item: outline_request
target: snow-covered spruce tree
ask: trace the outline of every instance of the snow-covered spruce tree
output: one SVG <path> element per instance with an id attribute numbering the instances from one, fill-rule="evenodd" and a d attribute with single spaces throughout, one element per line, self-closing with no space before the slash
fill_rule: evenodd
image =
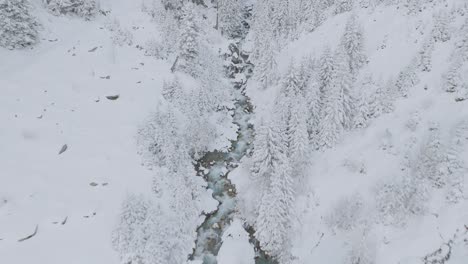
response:
<path id="1" fill-rule="evenodd" d="M 174 80 L 170 81 L 164 81 L 162 89 L 162 94 L 165 99 L 169 102 L 176 106 L 179 106 L 185 98 L 182 89 L 181 84 L 178 77 L 175 77 Z"/>
<path id="2" fill-rule="evenodd" d="M 450 135 L 451 141 L 448 147 L 442 166 L 443 172 L 446 176 L 447 180 L 446 182 L 447 186 L 446 195 L 446 199 L 448 202 L 455 203 L 459 202 L 463 198 L 465 194 L 464 192 L 465 188 L 464 175 L 467 171 L 465 162 L 461 156 L 461 154 L 468 143 L 468 121 L 461 121 L 452 129 Z"/>
<path id="3" fill-rule="evenodd" d="M 392 111 L 392 100 L 391 95 L 387 89 L 390 87 L 385 86 L 381 80 L 375 81 L 372 78 L 369 84 L 372 84 L 371 94 L 368 99 L 369 113 L 369 118 L 376 118 L 385 113 L 388 113 Z"/>
<path id="4" fill-rule="evenodd" d="M 0 46 L 10 49 L 19 49 L 31 46 L 35 44 L 39 41 L 39 36 L 38 29 L 40 25 L 36 18 L 31 15 L 31 6 L 27 0 L 0 0 Z"/>
<path id="5" fill-rule="evenodd" d="M 459 61 L 455 60 L 450 66 L 448 70 L 443 76 L 443 88 L 446 92 L 453 93 L 458 92 L 461 88 L 463 84 L 460 72 L 461 64 Z"/>
<path id="6" fill-rule="evenodd" d="M 76 15 L 84 18 L 89 19 L 93 17 L 98 13 L 99 9 L 99 2 L 96 0 L 43 0 L 46 6 L 53 14 L 58 15 Z"/>
<path id="7" fill-rule="evenodd" d="M 357 109 L 355 118 L 354 119 L 354 126 L 357 128 L 364 128 L 368 126 L 370 115 L 369 105 L 367 96 L 368 95 L 361 92 L 362 93 L 359 97 L 357 105 Z"/>
<path id="8" fill-rule="evenodd" d="M 404 7 L 406 7 L 409 14 L 413 14 L 417 13 L 422 12 L 423 4 L 424 4 L 423 0 L 401 0 L 400 2 L 402 3 Z"/>
<path id="9" fill-rule="evenodd" d="M 431 32 L 431 34 L 433 38 L 436 42 L 445 42 L 450 40 L 451 38 L 452 33 L 452 29 L 450 25 L 451 21 L 450 15 L 447 11 L 443 10 L 441 10 L 433 15 L 434 26 Z"/>
<path id="10" fill-rule="evenodd" d="M 340 86 L 334 85 L 329 88 L 331 89 L 326 90 L 324 96 L 318 135 L 317 140 L 317 145 L 319 149 L 329 148 L 334 146 L 337 142 L 341 134 L 344 129 L 342 121 L 343 113 L 342 105 L 340 102 L 339 94 Z"/>
<path id="11" fill-rule="evenodd" d="M 364 201 L 361 195 L 357 193 L 347 197 L 341 198 L 336 204 L 329 214 L 325 217 L 325 221 L 329 228 L 335 232 L 339 230 L 344 231 L 349 231 L 354 229 L 358 227 L 364 219 L 363 211 L 364 207 Z"/>
<path id="12" fill-rule="evenodd" d="M 468 61 L 468 18 L 466 18 L 464 23 L 458 35 L 460 36 L 456 43 L 456 52 L 453 56 L 461 57 L 465 63 L 466 62 Z"/>
<path id="13" fill-rule="evenodd" d="M 142 244 L 139 249 L 141 258 L 135 261 L 129 260 L 121 263 L 136 263 L 147 264 L 154 263 L 158 264 L 167 263 L 171 263 L 169 258 L 170 257 L 169 253 L 173 248 L 173 234 L 170 233 L 177 229 L 170 225 L 174 223 L 169 221 L 158 205 L 151 203 L 147 210 L 147 216 L 143 224 L 143 231 Z M 171 262 L 174 263 L 178 262 Z"/>
<path id="14" fill-rule="evenodd" d="M 411 88 L 418 84 L 420 81 L 416 71 L 418 63 L 416 58 L 410 62 L 410 63 L 405 69 L 400 72 L 397 79 L 395 84 L 397 88 L 399 93 L 404 97 L 407 97 L 410 88 Z"/>
<path id="15" fill-rule="evenodd" d="M 291 215 L 291 209 L 294 201 L 293 180 L 290 167 L 287 162 L 286 143 L 282 137 L 282 133 L 274 123 L 270 123 L 268 127 L 263 127 L 260 132 L 255 141 L 256 143 L 254 151 L 252 172 L 255 177 L 260 177 L 263 186 L 265 186 L 262 195 L 261 201 L 258 208 L 258 216 L 255 222 L 255 226 L 256 230 L 255 235 L 260 242 L 260 246 L 270 255 L 279 259 L 287 257 L 288 247 L 288 234 L 290 229 Z"/>
<path id="16" fill-rule="evenodd" d="M 339 101 L 340 108 L 339 110 L 340 114 L 340 118 L 342 125 L 345 129 L 349 129 L 353 127 L 353 119 L 355 114 L 356 108 L 356 101 L 353 89 L 353 79 L 352 74 L 347 63 L 345 52 L 340 48 L 335 56 L 336 68 L 335 67 L 337 77 L 334 81 L 334 85 L 338 88 L 336 97 Z"/>
<path id="17" fill-rule="evenodd" d="M 406 175 L 402 177 L 395 177 L 385 182 L 382 182 L 377 185 L 375 189 L 375 196 L 377 215 L 376 219 L 386 225 L 405 226 L 408 218 L 412 215 L 421 215 L 426 209 L 427 196 L 419 190 L 419 182 L 413 177 Z"/>
<path id="18" fill-rule="evenodd" d="M 186 139 L 189 144 L 190 152 L 195 159 L 200 158 L 207 150 L 214 137 L 216 139 L 216 129 L 210 121 L 210 115 L 212 112 L 213 105 L 209 103 L 209 96 L 203 87 L 194 90 L 191 94 L 190 107 L 189 106 L 190 112 L 186 113 L 187 117 L 186 122 L 186 130 L 191 132 L 186 134 Z"/>
<path id="19" fill-rule="evenodd" d="M 161 1 L 163 5 L 165 10 L 178 10 L 182 9 L 185 0 L 159 0 Z"/>
<path id="20" fill-rule="evenodd" d="M 277 170 L 277 167 L 283 162 L 287 161 L 287 141 L 283 132 L 277 124 L 270 122 L 271 123 L 259 125 L 256 131 L 254 142 L 254 149 L 252 159 L 251 175 L 254 181 L 258 182 L 260 186 L 266 187 L 270 185 L 272 173 Z"/>
<path id="21" fill-rule="evenodd" d="M 274 37 L 278 40 L 288 39 L 291 30 L 290 25 L 291 27 L 291 21 L 289 13 L 289 1 L 275 0 L 271 0 L 273 1 L 269 1 L 269 8 L 271 9 L 270 13 L 270 17 L 274 31 Z"/>
<path id="22" fill-rule="evenodd" d="M 307 114 L 308 120 L 307 118 L 309 138 L 311 144 L 315 149 L 317 141 L 317 135 L 319 127 L 320 118 L 321 110 L 323 102 L 321 100 L 323 97 L 320 91 L 320 87 L 317 74 L 315 73 L 311 76 L 306 84 L 306 89 L 305 96 L 306 104 L 308 109 Z"/>
<path id="23" fill-rule="evenodd" d="M 440 188 L 444 186 L 446 180 L 442 174 L 441 165 L 443 161 L 445 151 L 440 141 L 439 132 L 437 127 L 432 127 L 427 138 L 420 148 L 416 158 L 412 162 L 412 170 L 413 176 L 417 178 L 421 182 L 420 186 L 425 185 L 428 187 Z"/>
<path id="24" fill-rule="evenodd" d="M 144 164 L 149 167 L 165 166 L 170 160 L 168 155 L 172 152 L 168 147 L 182 135 L 177 134 L 180 129 L 178 124 L 174 108 L 169 108 L 166 110 L 160 110 L 151 115 L 142 127 L 138 132 L 137 142 L 139 149 L 139 154 L 142 155 L 142 159 Z"/>
<path id="25" fill-rule="evenodd" d="M 150 56 L 154 56 L 161 59 L 167 59 L 169 55 L 170 55 L 178 51 L 180 31 L 179 19 L 180 15 L 180 10 L 164 9 L 163 7 L 164 5 L 158 0 L 154 0 L 153 3 L 157 3 L 150 8 L 147 8 L 146 12 L 147 12 L 152 16 L 154 21 L 159 25 L 160 33 L 158 38 L 151 39 L 145 44 L 146 54 Z"/>
<path id="26" fill-rule="evenodd" d="M 256 1 L 253 17 L 253 21 L 251 31 L 253 35 L 254 48 L 252 52 L 251 59 L 256 68 L 255 69 L 255 79 L 259 81 L 263 88 L 266 88 L 276 82 L 278 77 L 276 73 L 277 69 L 276 55 L 278 47 L 278 38 L 275 37 L 275 29 L 272 20 L 271 7 L 269 1 L 263 0 Z"/>
<path id="27" fill-rule="evenodd" d="M 289 235 L 291 220 L 291 213 L 294 200 L 293 181 L 291 177 L 288 164 L 283 163 L 271 174 L 271 182 L 269 187 L 265 192 L 262 197 L 259 208 L 259 214 L 256 220 L 255 225 L 256 229 L 255 236 L 260 242 L 260 246 L 267 254 L 280 260 L 284 259 L 286 262 L 289 255 Z M 281 263 L 288 263 L 283 261 Z"/>
<path id="28" fill-rule="evenodd" d="M 319 61 L 319 68 L 318 70 L 319 74 L 318 79 L 319 77 L 320 93 L 323 97 L 327 91 L 331 90 L 332 85 L 333 81 L 337 79 L 335 59 L 331 51 L 330 47 L 327 46 L 324 50 L 324 51 Z"/>
<path id="29" fill-rule="evenodd" d="M 211 110 L 216 112 L 225 111 L 228 105 L 232 104 L 232 93 L 229 88 L 229 87 L 225 81 L 223 67 L 223 62 L 219 56 L 215 53 L 206 48 L 205 48 L 200 51 L 200 64 L 202 68 L 199 79 L 201 84 L 200 89 L 203 89 L 207 97 L 207 103 L 211 106 Z M 224 113 L 229 116 L 231 114 Z"/>
<path id="30" fill-rule="evenodd" d="M 306 32 L 311 32 L 321 25 L 325 19 L 325 14 L 323 6 L 319 0 L 313 1 L 299 1 L 300 5 L 300 14 L 303 14 L 298 18 L 301 18 L 301 25 Z"/>
<path id="31" fill-rule="evenodd" d="M 284 79 L 281 84 L 281 88 L 275 100 L 275 107 L 274 111 L 276 116 L 279 120 L 276 121 L 281 124 L 283 130 L 287 132 L 289 128 L 289 123 L 291 116 L 292 105 L 295 101 L 296 98 L 300 93 L 302 98 L 303 92 L 300 87 L 301 83 L 300 82 L 298 69 L 295 66 L 293 61 L 289 66 L 288 71 Z"/>
<path id="32" fill-rule="evenodd" d="M 434 50 L 434 41 L 431 37 L 431 39 L 427 39 L 424 43 L 422 48 L 419 52 L 419 69 L 422 71 L 426 72 L 430 72 L 432 68 L 432 54 Z"/>
<path id="33" fill-rule="evenodd" d="M 148 214 L 148 210 L 151 205 L 147 199 L 140 195 L 130 195 L 123 201 L 120 217 L 120 221 L 118 227 L 114 230 L 112 238 L 112 244 L 114 249 L 119 252 L 123 264 L 124 263 L 143 263 L 143 252 L 145 244 L 145 222 Z"/>
<path id="34" fill-rule="evenodd" d="M 353 7 L 355 0 L 335 0 L 335 8 L 334 13 L 337 14 L 338 14 L 350 11 L 354 8 Z"/>
<path id="35" fill-rule="evenodd" d="M 398 95 L 397 87 L 396 86 L 394 80 L 390 78 L 385 82 L 380 83 L 381 87 L 383 87 L 384 99 L 382 103 L 383 103 L 383 109 L 384 113 L 389 113 L 393 111 L 394 111 L 394 102 L 396 99 Z"/>
<path id="36" fill-rule="evenodd" d="M 193 76 L 194 77 L 198 77 L 200 70 L 199 59 L 199 55 L 200 43 L 199 34 L 200 28 L 199 28 L 196 20 L 195 9 L 192 3 L 188 2 L 184 4 L 182 15 L 183 14 L 181 22 L 181 34 L 179 40 L 179 45 L 178 60 L 176 66 L 177 69 Z"/>
<path id="37" fill-rule="evenodd" d="M 309 139 L 307 123 L 307 109 L 303 97 L 296 97 L 292 106 L 291 117 L 289 124 L 288 135 L 288 154 L 292 171 L 291 171 L 297 186 L 304 186 L 305 182 L 305 171 L 308 165 L 309 151 Z"/>
<path id="38" fill-rule="evenodd" d="M 277 71 L 276 52 L 275 48 L 270 44 L 265 46 L 265 50 L 262 56 L 256 65 L 256 70 L 258 77 L 258 79 L 262 85 L 263 88 L 266 88 L 277 80 L 276 71 Z"/>
<path id="39" fill-rule="evenodd" d="M 366 63 L 367 59 L 364 50 L 364 33 L 360 24 L 359 23 L 357 14 L 352 14 L 348 20 L 346 24 L 344 35 L 342 36 L 341 43 L 347 56 L 348 61 L 350 70 L 353 75 L 356 75 L 359 69 Z"/>
<path id="40" fill-rule="evenodd" d="M 240 37 L 244 34 L 243 31 L 243 23 L 242 25 L 243 20 L 244 0 L 217 0 L 218 10 L 218 19 L 219 27 L 221 30 L 222 34 L 227 36 L 231 38 L 235 38 Z"/>

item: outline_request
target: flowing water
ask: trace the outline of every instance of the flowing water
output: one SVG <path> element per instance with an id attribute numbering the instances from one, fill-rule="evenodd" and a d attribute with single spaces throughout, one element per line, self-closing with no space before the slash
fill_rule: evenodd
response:
<path id="1" fill-rule="evenodd" d="M 253 138 L 254 128 L 249 122 L 253 110 L 248 97 L 245 94 L 245 88 L 247 81 L 252 74 L 253 66 L 248 60 L 249 56 L 241 51 L 239 42 L 236 44 L 231 44 L 229 48 L 230 52 L 224 57 L 232 63 L 227 68 L 228 75 L 231 79 L 236 100 L 233 118 L 235 123 L 238 127 L 237 138 L 232 144 L 228 152 L 218 152 L 218 151 L 206 153 L 196 164 L 196 169 L 199 175 L 204 177 L 208 184 L 208 188 L 213 191 L 213 196 L 219 203 L 217 210 L 207 216 L 204 222 L 197 230 L 198 235 L 194 251 L 190 259 L 195 260 L 202 260 L 204 264 L 217 264 L 216 257 L 222 244 L 222 234 L 229 226 L 235 216 L 236 204 L 236 188 L 228 178 L 229 173 L 237 167 L 242 157 L 248 154 Z M 250 234 L 250 241 L 256 252 L 256 264 L 271 264 L 276 263 L 265 255 L 265 254 L 260 248 L 258 242 L 253 236 L 254 232 L 253 227 L 245 226 L 246 231 Z"/>

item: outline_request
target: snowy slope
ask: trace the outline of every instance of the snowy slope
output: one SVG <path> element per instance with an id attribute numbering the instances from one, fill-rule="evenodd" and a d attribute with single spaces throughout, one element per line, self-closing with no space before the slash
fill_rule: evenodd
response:
<path id="1" fill-rule="evenodd" d="M 39 0 L 34 0 L 35 14 L 43 24 L 40 43 L 32 49 L 13 51 L 0 48 L 0 238 L 0 263 L 18 264 L 35 263 L 119 263 L 121 255 L 112 248 L 112 234 L 118 225 L 122 201 L 130 194 L 144 194 L 165 210 L 170 210 L 166 198 L 172 196 L 174 190 L 165 190 L 165 197 L 156 197 L 151 190 L 154 174 L 164 171 L 144 166 L 137 141 L 138 132 L 152 114 L 169 105 L 162 95 L 163 82 L 175 78 L 170 69 L 175 58 L 160 60 L 146 55 L 143 47 L 162 33 L 148 15 L 142 12 L 142 1 L 101 0 L 102 10 L 111 11 L 90 21 L 68 16 L 53 16 L 43 9 Z M 406 97 L 400 96 L 395 100 L 395 110 L 370 121 L 367 127 L 345 132 L 333 148 L 313 152 L 308 159 L 307 181 L 296 189 L 292 227 L 289 236 L 294 263 L 358 263 L 362 264 L 429 263 L 431 259 L 441 259 L 450 252 L 449 264 L 466 264 L 468 257 L 468 240 L 467 164 L 463 167 L 461 184 L 463 193 L 454 204 L 446 198 L 451 195 L 450 183 L 438 188 L 429 188 L 422 212 L 406 212 L 396 223 L 389 223 L 379 211 L 380 198 L 386 196 L 383 186 L 400 183 L 431 139 L 438 132 L 438 141 L 443 151 L 455 149 L 456 157 L 461 163 L 468 160 L 468 101 L 456 102 L 455 95 L 443 91 L 443 76 L 454 60 L 453 52 L 460 35 L 466 12 L 465 1 L 449 1 L 431 1 L 422 12 L 410 14 L 395 5 L 380 5 L 375 8 L 357 9 L 358 19 L 364 30 L 365 50 L 368 60 L 358 76 L 357 86 L 370 75 L 377 80 L 394 82 L 399 73 L 419 54 L 435 23 L 433 14 L 440 10 L 453 11 L 452 38 L 448 41 L 435 43 L 430 72 L 417 71 L 418 83 L 410 89 Z M 227 175 L 236 188 L 222 191 L 232 194 L 233 221 L 227 221 L 221 213 L 221 224 L 226 223 L 217 260 L 219 264 L 252 263 L 256 252 L 244 227 L 253 227 L 263 186 L 259 186 L 250 179 L 252 160 L 245 156 L 239 166 Z M 351 12 L 328 17 L 318 28 L 287 41 L 276 58 L 279 76 L 285 76 L 291 61 L 299 62 L 305 57 L 320 58 L 326 46 L 336 49 Z M 263 90 L 255 80 L 249 79 L 246 92 L 254 107 L 254 126 L 271 118 L 281 83 Z M 215 22 L 214 7 L 202 11 L 206 19 L 203 30 L 211 51 L 222 54 L 229 42 L 210 27 Z M 210 139 L 208 150 L 225 150 L 236 137 L 236 128 L 230 119 L 217 127 L 219 137 Z M 207 189 L 202 195 L 198 223 L 219 203 L 211 197 L 212 191 Z M 179 73 L 182 84 L 191 89 L 194 79 Z M 207 228 L 220 228 L 218 222 Z M 465 79 L 468 74 L 466 67 L 462 71 Z M 194 229 L 192 235 L 194 244 L 197 235 Z M 247 105 L 238 112 L 250 110 Z M 197 259 L 190 263 L 202 263 Z"/>
<path id="2" fill-rule="evenodd" d="M 464 185 L 464 198 L 456 204 L 445 201 L 446 189 L 431 189 L 425 213 L 408 215 L 402 227 L 382 223 L 376 208 L 379 184 L 404 177 L 406 168 L 404 164 L 409 159 L 418 159 L 417 152 L 425 143 L 435 126 L 441 134 L 441 146 L 450 147 L 456 139 L 455 131 L 468 121 L 468 102 L 455 102 L 453 94 L 446 93 L 442 88 L 443 74 L 448 70 L 456 42 L 461 38 L 455 33 L 451 40 L 443 43 L 437 41 L 432 57 L 432 72 L 418 72 L 419 83 L 410 89 L 407 98 L 399 97 L 395 103 L 395 111 L 372 120 L 368 128 L 354 130 L 343 135 L 335 148 L 314 152 L 309 159 L 311 164 L 307 172 L 308 184 L 297 191 L 294 224 L 295 228 L 290 235 L 293 241 L 292 251 L 297 263 L 350 263 L 353 254 L 360 254 L 362 263 L 423 263 L 423 257 L 433 252 L 450 239 L 459 229 L 463 234 L 468 220 L 466 194 L 468 190 Z M 428 4 L 426 9 L 416 14 L 408 15 L 405 9 L 392 5 L 355 11 L 364 30 L 365 52 L 369 63 L 362 69 L 358 79 L 370 74 L 375 79 L 392 80 L 418 55 L 434 24 L 433 13 L 441 9 L 453 10 L 463 5 L 462 1 L 450 1 L 447 8 L 444 3 Z M 338 47 L 350 11 L 326 19 L 321 26 L 286 45 L 277 57 L 278 72 L 285 76 L 291 61 L 300 62 L 303 57 L 320 58 L 325 46 Z M 260 199 L 258 192 L 259 188 L 250 178 L 251 159 L 245 159 L 243 165 L 230 176 L 239 190 L 239 205 L 248 222 L 255 221 L 255 208 Z M 280 85 L 263 89 L 255 82 L 250 82 L 247 92 L 254 104 L 257 122 L 270 119 L 274 109 L 274 99 L 279 92 Z M 468 140 L 466 130 L 456 144 L 460 145 L 459 160 L 468 161 Z M 452 258 L 448 263 L 460 264 L 466 263 L 468 251 L 465 242 L 461 242 L 456 254 L 464 257 Z M 451 25 L 456 33 L 460 30 L 464 17 L 453 11 L 455 17 Z M 336 217 L 349 225 L 348 231 L 333 227 Z M 463 183 L 468 180 L 465 166 Z"/>
<path id="3" fill-rule="evenodd" d="M 109 17 L 101 16 L 95 21 L 84 21 L 78 18 L 56 17 L 46 13 L 36 4 L 36 11 L 44 26 L 40 45 L 31 50 L 11 51 L 0 49 L 0 118 L 2 125 L 0 136 L 0 263 L 119 263 L 117 255 L 111 247 L 111 232 L 115 227 L 121 203 L 127 193 L 149 192 L 152 174 L 141 164 L 141 158 L 137 153 L 135 138 L 138 128 L 146 117 L 155 110 L 161 100 L 160 89 L 164 79 L 170 74 L 170 63 L 144 56 L 144 52 L 134 46 L 143 45 L 152 34 L 154 25 L 148 17 L 141 14 L 139 1 L 101 1 L 103 8 L 113 10 Z M 134 37 L 132 46 L 116 46 L 111 42 L 112 33 L 105 28 L 114 18 L 118 18 L 122 26 L 131 31 Z M 20 243 L 16 240 L 31 234 L 37 225 L 39 230 L 34 238 Z M 57 154 L 64 144 L 69 147 L 63 154 Z M 106 96 L 120 95 L 117 100 L 108 100 Z"/>

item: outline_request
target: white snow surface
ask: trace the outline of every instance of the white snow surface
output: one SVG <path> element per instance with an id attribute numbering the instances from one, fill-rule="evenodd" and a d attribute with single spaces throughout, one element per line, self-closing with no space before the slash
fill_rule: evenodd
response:
<path id="1" fill-rule="evenodd" d="M 468 120 L 468 102 L 455 103 L 454 96 L 442 90 L 442 74 L 448 69 L 456 37 L 456 33 L 450 42 L 436 43 L 432 59 L 433 70 L 429 73 L 417 72 L 421 82 L 411 89 L 407 98 L 400 97 L 396 102 L 395 111 L 372 120 L 368 128 L 346 132 L 337 146 L 331 149 L 314 153 L 310 158 L 311 164 L 307 172 L 308 183 L 297 190 L 295 214 L 293 221 L 294 229 L 290 235 L 293 241 L 292 250 L 296 263 L 324 263 L 335 264 L 348 263 L 348 255 L 353 246 L 359 243 L 364 229 L 370 241 L 368 251 L 375 255 L 375 263 L 383 264 L 406 263 L 423 263 L 423 257 L 435 251 L 459 230 L 466 228 L 468 221 L 467 181 L 468 173 L 464 172 L 465 192 L 464 199 L 455 205 L 444 202 L 443 191 L 433 190 L 427 212 L 422 215 L 410 216 L 404 228 L 384 225 L 374 218 L 375 188 L 376 184 L 402 175 L 401 166 L 406 153 L 417 150 L 429 133 L 430 124 L 438 123 L 442 137 L 442 144 L 448 144 L 453 137 L 452 132 L 457 125 Z M 423 42 L 431 30 L 433 12 L 445 6 L 435 3 L 433 8 L 427 8 L 423 12 L 410 15 L 395 6 L 380 6 L 375 9 L 358 9 L 359 20 L 364 29 L 365 49 L 369 62 L 361 71 L 361 75 L 370 74 L 376 79 L 381 78 L 385 81 L 395 77 L 417 54 Z M 309 56 L 318 59 L 327 44 L 334 50 L 338 44 L 350 11 L 328 19 L 314 31 L 303 35 L 282 49 L 277 59 L 279 75 L 285 75 L 291 61 L 300 62 L 303 57 Z M 251 159 L 245 158 L 241 166 L 230 174 L 230 180 L 237 186 L 240 211 L 251 225 L 255 220 L 255 205 L 260 203 L 259 188 L 250 178 Z M 358 194 L 364 202 L 363 209 L 356 220 L 365 222 L 350 231 L 332 230 L 325 221 L 340 200 Z M 262 88 L 253 80 L 246 90 L 255 108 L 256 123 L 271 118 L 275 97 L 281 86 Z M 468 247 L 464 241 L 453 252 L 454 256 L 446 263 L 453 264 L 467 264 Z M 380 149 L 390 131 L 393 148 L 387 151 Z M 456 17 L 452 25 L 459 29 L 464 18 Z M 468 161 L 468 147 L 465 143 L 461 159 Z M 416 129 L 412 130 L 407 125 L 418 115 Z M 454 5 L 462 3 L 458 1 L 447 1 Z"/>
<path id="2" fill-rule="evenodd" d="M 173 61 L 165 61 L 145 56 L 143 51 L 135 47 L 144 45 L 148 39 L 156 34 L 155 25 L 146 14 L 142 13 L 140 1 L 109 0 L 100 2 L 103 9 L 113 11 L 107 16 L 98 16 L 93 22 L 66 16 L 56 17 L 46 12 L 38 0 L 34 1 L 35 13 L 43 24 L 40 44 L 32 49 L 11 51 L 0 47 L 0 263 L 20 264 L 35 263 L 89 263 L 119 263 L 118 254 L 111 247 L 111 231 L 116 228 L 122 201 L 129 193 L 150 193 L 153 173 L 142 165 L 141 157 L 137 154 L 136 135 L 144 120 L 162 104 L 161 89 L 164 79 L 171 79 L 170 67 Z M 115 46 L 111 40 L 112 33 L 105 27 L 117 18 L 122 27 L 131 31 L 134 37 L 132 46 Z M 225 148 L 235 133 L 235 127 L 225 129 L 224 138 L 218 138 L 212 148 Z M 212 212 L 218 204 L 211 196 L 211 191 L 206 191 L 203 211 Z M 33 238 L 20 242 L 18 240 L 32 234 L 37 225 L 39 230 Z M 59 151 L 66 144 L 68 149 L 59 156 Z M 119 95 L 118 100 L 110 100 L 105 97 Z M 224 42 L 212 44 L 222 46 Z"/>
<path id="3" fill-rule="evenodd" d="M 122 200 L 128 193 L 150 193 L 152 172 L 142 166 L 135 142 L 137 130 L 143 120 L 162 103 L 161 89 L 164 78 L 170 78 L 171 61 L 156 60 L 134 46 L 143 44 L 154 31 L 154 23 L 140 12 L 140 1 L 101 0 L 103 8 L 113 10 L 109 17 L 101 16 L 91 22 L 69 17 L 55 17 L 38 8 L 40 0 L 35 0 L 36 12 L 44 26 L 41 43 L 32 50 L 11 51 L 0 48 L 0 263 L 17 264 L 41 263 L 54 264 L 88 264 L 119 263 L 118 254 L 111 247 L 111 232 L 115 228 Z M 424 215 L 410 217 L 404 227 L 385 226 L 372 221 L 375 183 L 400 175 L 403 156 L 426 137 L 430 123 L 437 122 L 443 135 L 443 142 L 449 142 L 454 126 L 468 119 L 468 101 L 455 103 L 453 96 L 441 90 L 441 76 L 448 68 L 454 40 L 435 44 L 432 73 L 419 73 L 421 82 L 411 90 L 407 98 L 400 98 L 396 103 L 395 111 L 373 120 L 368 128 L 347 132 L 335 149 L 313 154 L 308 172 L 308 182 L 298 193 L 295 210 L 297 216 L 291 236 L 296 263 L 345 263 L 348 251 L 354 243 L 354 231 L 347 232 L 331 230 L 324 221 L 340 199 L 358 193 L 365 202 L 361 217 L 368 220 L 376 264 L 406 263 L 422 263 L 422 257 L 438 249 L 458 230 L 468 225 L 467 185 L 465 185 L 465 199 L 456 204 L 446 204 L 441 191 L 435 191 Z M 386 80 L 397 75 L 416 54 L 430 28 L 433 8 L 416 15 L 408 15 L 392 6 L 358 11 L 366 36 L 366 52 L 370 62 L 362 71 Z M 312 55 L 318 58 L 325 44 L 336 47 L 349 14 L 345 13 L 331 18 L 313 32 L 305 34 L 285 47 L 278 57 L 279 72 L 283 74 L 292 57 L 299 61 L 302 56 Z M 224 242 L 218 257 L 219 264 L 253 263 L 254 253 L 240 219 L 235 219 L 223 237 Z M 244 158 L 240 166 L 229 175 L 238 193 L 238 209 L 250 225 L 255 218 L 253 212 L 259 200 L 258 189 L 249 178 L 250 159 Z M 246 90 L 255 107 L 256 119 L 269 118 L 278 87 L 261 90 L 253 80 Z M 110 40 L 111 34 L 105 26 L 116 17 L 122 26 L 134 33 L 133 46 L 116 47 Z M 467 244 L 459 243 L 456 247 L 448 264 L 466 264 L 468 256 Z M 213 148 L 223 148 L 234 135 L 231 127 Z M 380 148 L 387 131 L 391 132 L 393 148 L 386 152 Z M 210 212 L 217 206 L 207 190 L 205 211 Z M 409 129 L 407 125 L 417 111 L 419 117 L 416 129 Z M 37 225 L 38 231 L 34 237 L 22 242 L 18 240 L 32 234 Z M 461 157 L 468 161 L 467 144 Z M 69 147 L 63 154 L 58 153 L 65 144 Z M 225 44 L 215 40 L 213 45 L 221 47 Z M 115 101 L 105 97 L 119 95 Z M 453 24 L 461 26 L 461 17 Z"/>
<path id="4" fill-rule="evenodd" d="M 234 219 L 229 227 L 222 236 L 223 244 L 218 254 L 217 259 L 219 264 L 253 264 L 255 255 L 254 250 L 249 242 L 249 236 L 243 227 L 241 219 Z"/>

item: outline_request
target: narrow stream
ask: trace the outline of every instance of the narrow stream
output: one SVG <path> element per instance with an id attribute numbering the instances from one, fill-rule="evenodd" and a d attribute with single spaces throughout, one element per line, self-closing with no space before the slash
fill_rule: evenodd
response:
<path id="1" fill-rule="evenodd" d="M 235 97 L 234 122 L 238 127 L 237 138 L 232 144 L 228 152 L 218 152 L 218 151 L 206 153 L 196 164 L 196 168 L 198 175 L 203 176 L 208 184 L 208 188 L 213 191 L 213 196 L 219 203 L 218 207 L 216 211 L 208 215 L 203 223 L 197 230 L 198 235 L 195 248 L 193 253 L 189 258 L 193 260 L 202 260 L 204 264 L 217 264 L 216 257 L 222 245 L 222 235 L 231 223 L 235 215 L 236 205 L 236 188 L 228 178 L 229 173 L 237 167 L 241 159 L 248 153 L 251 144 L 253 140 L 254 132 L 253 126 L 249 123 L 253 109 L 248 97 L 245 94 L 245 88 L 247 81 L 252 76 L 253 66 L 248 60 L 249 56 L 241 51 L 241 43 L 229 45 L 230 53 L 226 54 L 225 59 L 232 63 L 227 68 L 228 76 L 233 80 L 232 83 Z M 246 226 L 245 228 L 250 236 L 250 241 L 256 252 L 256 264 L 274 264 L 276 262 L 268 258 L 259 247 L 258 242 L 253 236 L 254 232 L 252 227 Z"/>

